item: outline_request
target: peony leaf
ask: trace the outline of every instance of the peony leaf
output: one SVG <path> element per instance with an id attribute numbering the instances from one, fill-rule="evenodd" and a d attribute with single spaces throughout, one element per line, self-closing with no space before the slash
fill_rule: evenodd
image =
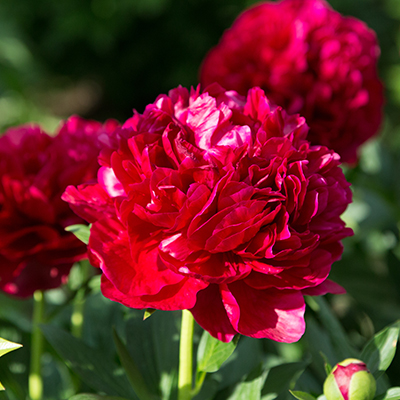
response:
<path id="1" fill-rule="evenodd" d="M 331 310 L 327 301 L 322 297 L 306 297 L 307 304 L 315 311 L 316 311 L 323 325 L 329 334 L 335 347 L 339 359 L 343 359 L 351 357 L 358 358 L 359 356 L 357 350 L 354 349 L 349 340 L 346 333 L 338 320 Z"/>
<path id="2" fill-rule="evenodd" d="M 231 355 L 235 349 L 237 345 L 239 339 L 239 335 L 235 336 L 231 342 L 227 343 L 222 342 L 217 339 L 213 337 L 206 331 L 204 331 L 201 338 L 198 348 L 197 355 L 197 370 L 205 372 L 214 372 L 219 370 L 221 366 Z"/>
<path id="3" fill-rule="evenodd" d="M 19 348 L 23 346 L 20 344 L 5 340 L 6 339 L 0 338 L 0 357 L 9 352 Z"/>
<path id="4" fill-rule="evenodd" d="M 19 348 L 23 346 L 20 344 L 5 340 L 6 339 L 0 338 L 0 357 L 8 353 L 9 352 Z M 5 390 L 4 386 L 3 386 L 0 381 L 0 391 Z"/>
<path id="5" fill-rule="evenodd" d="M 158 311 L 149 318 L 143 321 L 143 311 L 135 310 L 131 312 L 130 317 L 126 322 L 125 327 L 126 347 L 129 352 L 130 357 L 134 360 L 149 390 L 160 396 L 164 400 L 176 397 L 179 357 L 179 325 L 181 313 L 172 311 Z"/>
<path id="6" fill-rule="evenodd" d="M 301 400 L 315 400 L 317 399 L 313 396 L 305 392 L 299 391 L 290 391 L 290 392 L 296 399 Z"/>
<path id="7" fill-rule="evenodd" d="M 332 367 L 328 360 L 327 356 L 322 352 L 320 352 L 320 354 L 324 361 L 324 366 L 327 377 L 328 376 L 332 370 Z"/>
<path id="8" fill-rule="evenodd" d="M 288 390 L 290 383 L 297 380 L 309 363 L 309 360 L 301 362 L 295 362 L 283 364 L 278 365 L 269 369 L 268 374 L 262 389 L 262 395 L 264 396 L 268 394 L 275 394 L 276 396 L 283 392 Z"/>
<path id="9" fill-rule="evenodd" d="M 80 240 L 87 245 L 89 241 L 90 233 L 90 229 L 91 225 L 75 224 L 77 225 L 71 225 L 65 228 L 65 230 L 72 233 Z"/>
<path id="10" fill-rule="evenodd" d="M 389 389 L 388 389 L 386 393 L 380 395 L 374 398 L 374 400 L 396 400 L 400 399 L 400 387 L 393 387 Z"/>
<path id="11" fill-rule="evenodd" d="M 395 323 L 388 326 L 376 334 L 364 347 L 360 356 L 360 359 L 364 361 L 373 375 L 377 379 L 384 373 L 391 363 L 395 354 L 400 330 L 400 320 Z"/>
<path id="12" fill-rule="evenodd" d="M 146 308 L 143 317 L 143 321 L 150 317 L 156 310 L 157 309 L 154 309 Z"/>
<path id="13" fill-rule="evenodd" d="M 115 329 L 113 329 L 113 337 L 121 363 L 124 368 L 128 378 L 135 392 L 140 400 L 152 400 L 153 398 L 146 385 L 142 375 L 139 370 L 135 363 L 131 357 L 126 347 L 118 335 Z"/>
<path id="14" fill-rule="evenodd" d="M 121 368 L 116 364 L 114 360 L 106 356 L 106 353 L 100 349 L 93 349 L 81 340 L 74 337 L 67 332 L 55 326 L 47 325 L 40 325 L 41 329 L 47 340 L 61 357 L 71 368 L 87 385 L 96 390 L 112 396 L 120 396 L 132 399 L 137 399 L 125 375 L 121 373 Z"/>
<path id="15" fill-rule="evenodd" d="M 111 396 L 105 396 L 93 394 L 88 394 L 82 393 L 84 394 L 78 394 L 73 396 L 68 399 L 71 400 L 127 400 L 127 399 L 119 397 L 113 397 L 115 396 L 109 397 Z"/>
<path id="16" fill-rule="evenodd" d="M 261 390 L 264 378 L 262 369 L 261 364 L 248 374 L 245 380 L 237 385 L 234 390 L 231 396 L 229 396 L 228 400 L 241 400 L 246 399 L 257 400 L 261 400 Z"/>

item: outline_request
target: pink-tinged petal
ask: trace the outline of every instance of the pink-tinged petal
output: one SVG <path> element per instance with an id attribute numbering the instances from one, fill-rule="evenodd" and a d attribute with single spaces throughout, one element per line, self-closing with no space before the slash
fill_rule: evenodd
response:
<path id="1" fill-rule="evenodd" d="M 98 181 L 101 186 L 108 194 L 111 198 L 119 196 L 126 196 L 126 194 L 121 183 L 117 179 L 112 169 L 108 167 L 101 167 L 98 172 Z"/>
<path id="2" fill-rule="evenodd" d="M 62 196 L 63 200 L 69 203 L 72 210 L 78 215 L 90 223 L 103 218 L 115 215 L 115 211 L 114 204 L 108 194 L 104 191 L 100 185 L 96 184 L 81 185 L 76 188 L 72 186 L 68 186 Z"/>
<path id="3" fill-rule="evenodd" d="M 254 119 L 262 122 L 271 111 L 270 103 L 266 97 L 264 91 L 256 87 L 249 90 L 245 107 L 244 108 L 244 114 L 250 116 Z"/>
<path id="4" fill-rule="evenodd" d="M 165 286 L 173 285 L 181 281 L 184 277 L 169 270 L 163 263 L 158 254 L 157 242 L 150 239 L 143 242 L 132 242 L 121 224 L 117 220 L 109 219 L 94 224 L 91 229 L 89 244 L 92 254 L 96 255 L 99 261 L 100 268 L 107 277 L 119 291 L 128 295 L 139 296 L 146 295 L 154 295 L 161 291 Z"/>
<path id="5" fill-rule="evenodd" d="M 194 132 L 195 142 L 200 149 L 206 150 L 210 149 L 214 145 L 215 145 L 213 136 L 217 128 L 223 126 L 226 121 L 228 121 L 231 116 L 232 112 L 223 102 L 217 108 L 216 100 L 212 97 L 205 93 L 197 98 L 190 106 L 188 110 L 187 123 L 188 127 Z"/>
<path id="6" fill-rule="evenodd" d="M 190 309 L 195 305 L 197 293 L 206 287 L 206 283 L 190 278 L 186 278 L 177 283 L 163 287 L 159 292 L 153 295 L 147 295 L 137 296 L 120 292 L 107 277 L 104 273 L 101 278 L 101 289 L 104 296 L 114 301 L 124 304 L 125 306 L 138 309 L 151 308 L 168 311 Z"/>
<path id="7" fill-rule="evenodd" d="M 190 310 L 192 313 L 197 323 L 206 330 L 214 337 L 224 342 L 230 342 L 237 333 L 230 322 L 222 302 L 221 295 L 218 288 L 218 285 L 210 284 L 206 289 L 202 290 L 197 293 L 197 300 L 195 306 Z"/>
<path id="8" fill-rule="evenodd" d="M 250 127 L 246 126 L 234 126 L 227 129 L 220 129 L 214 136 L 212 142 L 212 146 L 225 146 L 233 148 L 240 147 L 244 145 L 252 146 L 252 133 Z"/>
<path id="9" fill-rule="evenodd" d="M 305 329 L 304 315 L 305 307 L 304 300 L 301 292 L 295 291 L 270 289 L 262 290 L 257 290 L 252 288 L 241 281 L 225 285 L 221 285 L 221 290 L 222 300 L 230 321 L 235 330 L 244 335 L 256 338 L 269 338 L 276 341 L 290 343 L 299 340 L 303 334 Z"/>
<path id="10" fill-rule="evenodd" d="M 303 295 L 315 296 L 319 296 L 324 295 L 328 293 L 335 294 L 345 294 L 346 290 L 340 285 L 328 279 L 324 281 L 324 282 L 317 286 L 308 288 L 302 290 Z"/>

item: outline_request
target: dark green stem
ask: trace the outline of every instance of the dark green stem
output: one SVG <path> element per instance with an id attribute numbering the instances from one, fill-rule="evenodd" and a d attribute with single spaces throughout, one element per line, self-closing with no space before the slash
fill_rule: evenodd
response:
<path id="1" fill-rule="evenodd" d="M 44 322 L 44 309 L 45 303 L 43 291 L 37 290 L 33 296 L 33 322 L 31 348 L 31 357 L 29 379 L 29 395 L 32 400 L 41 400 L 43 395 L 43 384 L 41 372 L 41 359 L 43 351 L 43 347 L 44 339 L 41 331 L 39 325 Z"/>

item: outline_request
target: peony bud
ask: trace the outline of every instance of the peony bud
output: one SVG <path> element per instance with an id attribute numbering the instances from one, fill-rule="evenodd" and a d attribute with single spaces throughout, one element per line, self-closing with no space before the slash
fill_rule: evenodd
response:
<path id="1" fill-rule="evenodd" d="M 374 397 L 376 389 L 375 379 L 368 369 L 365 363 L 359 360 L 349 358 L 337 364 L 328 376 L 324 384 L 324 394 L 327 400 L 372 400 Z"/>

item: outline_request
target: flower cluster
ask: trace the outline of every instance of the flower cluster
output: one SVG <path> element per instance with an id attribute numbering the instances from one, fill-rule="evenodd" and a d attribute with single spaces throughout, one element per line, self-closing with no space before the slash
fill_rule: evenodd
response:
<path id="1" fill-rule="evenodd" d="M 212 85 L 202 94 L 199 88 L 189 91 L 180 87 L 160 96 L 140 114 L 136 113 L 111 135 L 99 158 L 101 165 L 97 183 L 69 186 L 63 196 L 75 212 L 92 224 L 88 249 L 91 262 L 102 269 L 102 291 L 105 296 L 133 308 L 152 308 L 164 310 L 189 309 L 198 323 L 215 337 L 228 342 L 238 333 L 257 338 L 270 338 L 277 341 L 290 342 L 298 340 L 304 332 L 304 294 L 314 295 L 341 291 L 340 287 L 327 279 L 332 264 L 342 253 L 341 239 L 353 233 L 339 217 L 351 200 L 351 191 L 339 165 L 339 156 L 324 146 L 311 146 L 305 139 L 309 130 L 303 118 L 296 115 L 289 116 L 282 108 L 272 105 L 260 88 L 252 88 L 246 98 L 233 91 L 226 91 L 218 85 Z"/>
<path id="2" fill-rule="evenodd" d="M 282 107 L 289 113 L 301 113 L 311 128 L 307 139 L 313 144 L 325 145 L 340 154 L 344 162 L 353 163 L 357 161 L 357 148 L 377 132 L 382 118 L 383 90 L 377 75 L 377 60 L 380 52 L 375 34 L 362 22 L 352 17 L 344 17 L 334 10 L 323 0 L 282 0 L 278 2 L 263 2 L 247 10 L 239 16 L 230 29 L 225 32 L 218 45 L 209 52 L 202 65 L 200 78 L 203 88 L 216 81 L 227 89 L 231 89 L 245 95 L 250 87 L 259 86 L 267 93 L 269 99 Z"/>
<path id="3" fill-rule="evenodd" d="M 61 126 L 57 135 L 53 137 L 45 133 L 39 126 L 31 125 L 17 127 L 10 129 L 0 139 L 0 289 L 10 294 L 22 297 L 31 296 L 35 290 L 43 290 L 57 287 L 65 280 L 73 263 L 86 256 L 86 246 L 63 228 L 70 225 L 82 222 L 61 199 L 61 195 L 68 185 L 81 183 L 94 179 L 98 168 L 97 157 L 99 149 L 98 138 L 101 132 L 108 133 L 116 127 L 116 122 L 110 121 L 103 126 L 97 122 L 84 120 L 78 117 L 72 117 Z"/>

